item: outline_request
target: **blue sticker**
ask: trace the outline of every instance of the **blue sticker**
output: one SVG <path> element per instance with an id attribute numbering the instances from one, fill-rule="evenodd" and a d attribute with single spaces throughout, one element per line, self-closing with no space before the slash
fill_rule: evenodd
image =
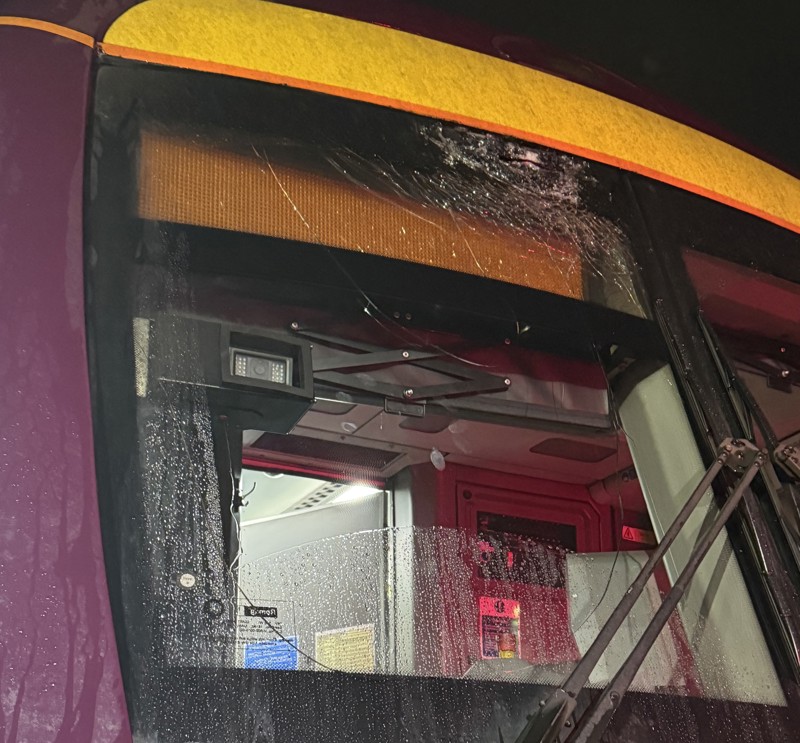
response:
<path id="1" fill-rule="evenodd" d="M 293 636 L 285 639 L 270 640 L 246 644 L 244 650 L 244 668 L 250 669 L 273 670 L 297 670 L 298 663 L 297 638 Z"/>

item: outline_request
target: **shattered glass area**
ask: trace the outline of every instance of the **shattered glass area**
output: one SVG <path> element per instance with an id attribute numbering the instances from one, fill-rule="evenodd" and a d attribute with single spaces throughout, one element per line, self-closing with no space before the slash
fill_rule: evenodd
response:
<path id="1" fill-rule="evenodd" d="M 438 166 L 434 171 L 415 169 L 407 171 L 386 160 L 366 157 L 350 149 L 334 148 L 325 158 L 349 180 L 358 186 L 377 189 L 449 213 L 462 239 L 461 249 L 469 252 L 479 275 L 492 276 L 471 248 L 472 220 L 479 220 L 497 230 L 511 230 L 529 243 L 523 255 L 509 257 L 520 261 L 515 270 L 523 273 L 525 261 L 539 261 L 555 268 L 568 286 L 577 275 L 584 282 L 583 297 L 610 307 L 639 315 L 643 314 L 642 304 L 633 285 L 631 256 L 627 236 L 609 219 L 599 215 L 586 203 L 586 192 L 596 185 L 586 162 L 559 151 L 546 149 L 515 140 L 442 122 L 420 125 L 421 146 L 435 151 Z"/>
<path id="2" fill-rule="evenodd" d="M 218 139 L 188 138 L 155 126 L 143 131 L 140 149 L 138 212 L 143 217 L 228 229 L 331 246 L 444 268 L 593 302 L 637 316 L 646 314 L 634 283 L 628 238 L 610 218 L 598 214 L 589 201 L 597 185 L 586 163 L 568 155 L 481 132 L 440 123 L 422 124 L 414 134 L 417 157 L 388 160 L 385 154 L 332 141 L 321 144 L 260 136 L 219 143 Z"/>

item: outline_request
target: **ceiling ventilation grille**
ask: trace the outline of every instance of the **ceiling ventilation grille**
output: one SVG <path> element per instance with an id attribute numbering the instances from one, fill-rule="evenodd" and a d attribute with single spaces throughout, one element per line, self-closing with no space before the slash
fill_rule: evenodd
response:
<path id="1" fill-rule="evenodd" d="M 299 511 L 312 508 L 323 505 L 331 500 L 344 489 L 349 486 L 343 483 L 328 482 L 313 491 L 292 507 L 290 511 Z"/>

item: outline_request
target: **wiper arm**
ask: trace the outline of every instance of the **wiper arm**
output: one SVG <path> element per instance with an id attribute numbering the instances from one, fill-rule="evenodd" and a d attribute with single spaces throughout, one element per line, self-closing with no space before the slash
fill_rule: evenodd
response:
<path id="1" fill-rule="evenodd" d="M 790 479 L 789 483 L 782 484 L 778 483 L 776 505 L 778 513 L 782 523 L 788 530 L 793 538 L 790 545 L 800 566 L 800 487 L 800 434 L 796 434 L 781 442 L 772 452 L 774 461 L 779 465 Z"/>
<path id="2" fill-rule="evenodd" d="M 774 458 L 784 469 L 789 475 L 800 481 L 800 434 L 796 434 L 782 442 L 774 449 Z"/>
<path id="3" fill-rule="evenodd" d="M 699 327 L 725 386 L 730 401 L 748 438 L 753 439 L 752 422 L 756 424 L 774 461 L 793 481 L 783 484 L 771 466 L 764 466 L 763 479 L 773 508 L 779 520 L 796 567 L 800 570 L 800 493 L 797 485 L 800 480 L 800 433 L 780 441 L 755 397 L 725 353 L 716 332 L 701 311 L 698 316 Z M 800 626 L 795 608 L 797 577 L 791 578 L 782 565 L 765 523 L 752 506 L 745 510 L 745 522 L 749 529 L 753 555 L 761 570 L 766 589 L 774 603 L 774 615 L 781 630 L 781 639 L 791 666 L 791 674 L 800 682 Z"/>
<path id="4" fill-rule="evenodd" d="M 514 743 L 556 743 L 564 733 L 568 734 L 567 743 L 588 743 L 599 740 L 648 653 L 686 589 L 703 559 L 740 501 L 747 488 L 766 459 L 765 453 L 747 441 L 725 439 L 719 447 L 716 458 L 688 499 L 647 561 L 582 658 L 563 685 L 539 703 L 540 708 L 516 739 Z M 739 479 L 711 526 L 696 543 L 683 570 L 643 633 L 639 641 L 602 693 L 579 719 L 573 730 L 571 717 L 576 707 L 576 699 L 616 633 L 630 613 L 658 564 L 694 511 L 713 481 L 725 466 L 733 470 Z"/>

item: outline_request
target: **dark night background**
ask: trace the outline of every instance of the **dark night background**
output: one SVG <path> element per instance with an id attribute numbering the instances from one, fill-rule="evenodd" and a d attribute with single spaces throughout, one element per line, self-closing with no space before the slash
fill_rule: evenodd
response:
<path id="1" fill-rule="evenodd" d="M 732 135 L 736 144 L 800 176 L 800 0 L 506 0 L 416 0 L 421 4 L 494 27 L 498 32 L 528 36 L 596 64 L 695 113 Z"/>

